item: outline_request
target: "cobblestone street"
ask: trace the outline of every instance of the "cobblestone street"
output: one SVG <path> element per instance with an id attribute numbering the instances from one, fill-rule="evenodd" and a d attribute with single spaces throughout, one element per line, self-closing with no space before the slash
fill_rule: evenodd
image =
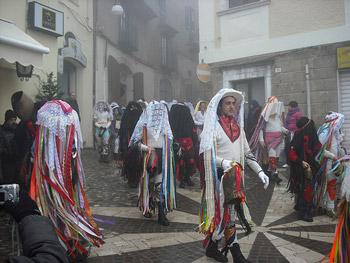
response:
<path id="1" fill-rule="evenodd" d="M 191 189 L 183 189 L 177 188 L 178 209 L 167 215 L 171 223 L 169 227 L 158 226 L 155 215 L 152 219 L 145 219 L 139 210 L 135 207 L 137 202 L 137 190 L 128 188 L 126 183 L 112 164 L 99 164 L 97 154 L 92 151 L 84 151 L 84 166 L 87 178 L 88 193 L 95 218 L 104 232 L 106 244 L 101 248 L 92 250 L 89 262 L 209 262 L 216 262 L 207 258 L 201 244 L 203 237 L 195 231 L 198 223 L 198 211 L 200 199 L 199 179 L 195 178 L 195 187 Z M 316 216 L 313 223 L 308 223 L 298 220 L 293 208 L 294 204 L 290 195 L 286 191 L 287 178 L 284 176 L 282 185 L 276 186 L 272 183 L 265 192 L 257 176 L 248 175 L 246 179 L 248 204 L 250 209 L 252 219 L 256 225 L 249 236 L 245 236 L 243 230 L 238 230 L 241 249 L 251 262 L 320 262 L 330 250 L 336 222 L 325 216 Z"/>
<path id="2" fill-rule="evenodd" d="M 90 150 L 85 150 L 83 154 L 84 167 L 87 180 L 87 192 L 94 215 L 95 220 L 102 229 L 106 243 L 102 248 L 92 248 L 88 263 L 111 262 L 216 262 L 207 258 L 201 243 L 203 237 L 195 231 L 198 224 L 198 211 L 200 198 L 199 179 L 195 178 L 195 187 L 191 189 L 177 189 L 177 194 L 178 209 L 167 215 L 171 223 L 168 227 L 158 225 L 156 216 L 150 219 L 144 218 L 136 206 L 137 200 L 137 189 L 130 189 L 112 162 L 108 164 L 99 164 L 97 152 Z M 325 216 L 315 216 L 313 223 L 308 223 L 298 220 L 293 208 L 294 205 L 290 195 L 286 191 L 287 179 L 283 175 L 283 183 L 279 186 L 271 184 L 265 192 L 257 176 L 248 175 L 246 179 L 247 193 L 247 199 L 252 219 L 256 225 L 250 235 L 245 236 L 242 229 L 238 229 L 239 242 L 244 254 L 252 262 L 320 262 L 330 250 L 336 222 Z M 11 239 L 8 226 L 3 223 L 6 217 L 2 216 L 0 230 L 1 230 L 0 263 L 11 251 Z"/>

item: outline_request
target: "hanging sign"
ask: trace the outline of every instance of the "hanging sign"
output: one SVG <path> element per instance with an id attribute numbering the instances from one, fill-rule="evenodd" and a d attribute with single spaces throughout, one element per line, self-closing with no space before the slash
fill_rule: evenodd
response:
<path id="1" fill-rule="evenodd" d="M 350 47 L 340 47 L 342 48 L 337 48 L 337 59 L 338 69 L 349 68 L 350 68 Z"/>
<path id="2" fill-rule="evenodd" d="M 57 10 L 52 8 L 33 1 L 28 3 L 28 24 L 31 29 L 44 32 L 57 37 L 59 36 L 63 36 L 64 30 L 64 16 L 63 12 Z"/>
<path id="3" fill-rule="evenodd" d="M 206 83 L 210 81 L 210 76 L 211 74 L 209 65 L 204 63 L 200 63 L 202 64 L 198 64 L 196 73 L 198 78 L 201 82 Z"/>

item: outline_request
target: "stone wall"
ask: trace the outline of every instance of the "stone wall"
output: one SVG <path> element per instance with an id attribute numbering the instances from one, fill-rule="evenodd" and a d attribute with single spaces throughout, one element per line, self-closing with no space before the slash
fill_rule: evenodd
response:
<path id="1" fill-rule="evenodd" d="M 336 50 L 339 47 L 346 46 L 350 44 L 349 42 L 313 47 L 292 51 L 285 54 L 280 54 L 274 58 L 274 64 L 272 67 L 272 94 L 278 97 L 287 104 L 292 100 L 297 101 L 305 115 L 307 114 L 306 80 L 305 65 L 309 65 L 311 107 L 311 116 L 317 125 L 322 123 L 324 115 L 329 111 L 337 111 L 338 109 L 337 71 Z M 278 67 L 282 72 L 275 72 Z"/>

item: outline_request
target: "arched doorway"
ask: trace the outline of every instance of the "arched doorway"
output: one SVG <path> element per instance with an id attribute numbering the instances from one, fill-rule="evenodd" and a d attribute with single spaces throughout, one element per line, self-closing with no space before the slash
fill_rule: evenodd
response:
<path id="1" fill-rule="evenodd" d="M 108 102 L 112 102 L 114 101 L 122 105 L 126 105 L 129 100 L 133 99 L 133 91 L 132 87 L 133 81 L 132 73 L 129 67 L 121 62 L 121 64 L 113 57 L 109 55 L 108 62 Z"/>

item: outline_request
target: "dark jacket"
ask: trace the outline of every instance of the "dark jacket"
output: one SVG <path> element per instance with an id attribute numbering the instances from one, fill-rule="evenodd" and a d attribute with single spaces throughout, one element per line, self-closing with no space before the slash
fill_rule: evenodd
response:
<path id="1" fill-rule="evenodd" d="M 69 260 L 64 249 L 60 244 L 56 234 L 52 225 L 47 217 L 36 215 L 25 216 L 20 222 L 19 225 L 19 231 L 22 243 L 23 251 L 23 256 L 12 256 L 6 261 L 9 263 L 41 263 L 45 262 L 56 263 L 68 263 Z"/>
<path id="2" fill-rule="evenodd" d="M 3 132 L 1 126 L 0 129 L 0 183 L 3 183 L 2 165 L 3 162 L 2 157 L 3 153 L 4 155 L 5 150 L 4 141 L 4 137 Z"/>
<path id="3" fill-rule="evenodd" d="M 16 146 L 14 136 L 15 138 L 15 129 L 7 126 L 8 125 L 4 125 L 1 127 L 2 131 L 0 136 L 2 137 L 2 145 L 3 149 L 1 151 L 2 170 L 3 178 L 3 183 L 8 184 L 19 183 L 18 181 L 17 174 L 18 176 L 17 161 Z"/>

